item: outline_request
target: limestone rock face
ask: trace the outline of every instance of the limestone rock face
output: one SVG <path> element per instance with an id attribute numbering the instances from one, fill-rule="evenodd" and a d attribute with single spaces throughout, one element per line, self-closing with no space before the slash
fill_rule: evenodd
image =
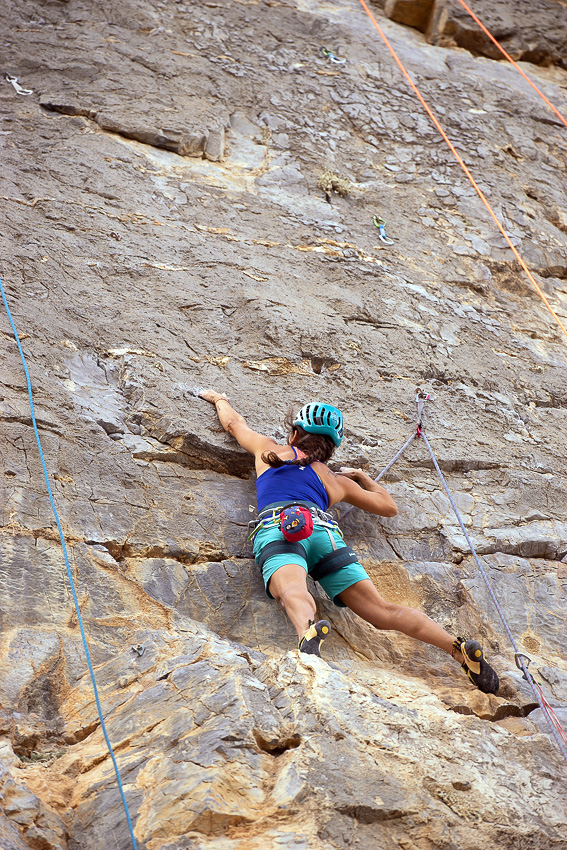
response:
<path id="1" fill-rule="evenodd" d="M 416 439 L 384 480 L 401 509 L 391 520 L 350 511 L 341 526 L 383 596 L 422 609 L 454 634 L 478 636 L 502 678 L 498 697 L 480 694 L 445 653 L 392 632 L 378 632 L 311 585 L 319 611 L 333 623 L 324 661 L 297 654 L 294 630 L 263 588 L 247 537 L 255 497 L 252 459 L 221 429 L 212 407 L 192 393 L 205 385 L 225 391 L 253 428 L 285 441 L 284 415 L 311 398 L 327 399 L 344 410 L 347 435 L 334 460 L 378 473 L 415 429 L 415 386 L 430 392 L 423 423 L 466 526 L 512 630 L 550 702 L 566 725 L 567 449 L 567 340 L 533 289 L 355 2 L 210 2 L 139 0 L 105 3 L 9 1 L 0 9 L 4 71 L 31 95 L 1 79 L 2 279 L 30 368 L 37 420 L 107 720 L 139 846 L 142 850 L 337 850 L 365 846 L 382 850 L 472 850 L 495 847 L 555 850 L 567 842 L 566 766 L 528 687 L 423 442 Z M 10 325 L 0 309 L 3 356 L 0 374 L 0 847 L 4 850 L 125 850 L 131 845 L 111 763 L 102 735 L 62 556 L 31 425 L 25 379 Z M 472 36 L 457 4 L 389 1 L 372 7 L 558 315 L 567 321 L 567 144 L 564 128 L 523 79 Z M 567 114 L 563 2 L 523 4 L 504 0 L 474 9 L 518 59 L 557 108 Z M 381 216 L 393 245 L 382 241 L 372 217 Z"/>
<path id="2" fill-rule="evenodd" d="M 487 0 L 480 0 L 468 6 L 512 58 L 546 66 L 556 64 L 563 68 L 567 68 L 567 18 L 562 0 L 539 0 L 528 5 L 519 0 L 509 0 L 505 3 L 492 3 Z M 377 0 L 390 19 L 414 27 L 427 35 L 428 42 L 449 47 L 459 46 L 478 54 L 501 60 L 504 55 L 458 0 Z"/>

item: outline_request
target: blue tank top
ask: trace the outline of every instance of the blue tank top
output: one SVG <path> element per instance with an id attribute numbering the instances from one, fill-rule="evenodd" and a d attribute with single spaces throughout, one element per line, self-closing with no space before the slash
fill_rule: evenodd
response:
<path id="1" fill-rule="evenodd" d="M 328 508 L 329 499 L 326 489 L 317 474 L 310 465 L 305 467 L 294 465 L 286 465 L 278 468 L 270 468 L 262 473 L 257 479 L 256 487 L 257 491 L 257 503 L 259 513 L 267 505 L 275 503 L 285 504 L 300 501 L 312 502 L 325 512 Z M 295 449 L 292 445 L 296 457 Z"/>

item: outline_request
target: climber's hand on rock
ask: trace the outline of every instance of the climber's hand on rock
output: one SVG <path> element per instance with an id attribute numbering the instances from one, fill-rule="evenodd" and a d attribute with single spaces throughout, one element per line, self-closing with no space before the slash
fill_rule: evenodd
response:
<path id="1" fill-rule="evenodd" d="M 342 467 L 339 474 L 344 476 L 356 482 L 363 489 L 370 491 L 380 492 L 384 489 L 378 486 L 369 475 L 368 473 L 361 469 Z"/>
<path id="2" fill-rule="evenodd" d="M 216 404 L 218 400 L 223 399 L 228 400 L 226 394 L 222 393 L 219 393 L 209 387 L 208 389 L 204 389 L 199 392 L 199 397 L 211 403 L 212 404 Z"/>
<path id="3" fill-rule="evenodd" d="M 365 475 L 362 469 L 358 469 L 346 467 L 340 467 L 339 474 L 344 476 L 352 480 L 357 481 L 360 477 Z"/>

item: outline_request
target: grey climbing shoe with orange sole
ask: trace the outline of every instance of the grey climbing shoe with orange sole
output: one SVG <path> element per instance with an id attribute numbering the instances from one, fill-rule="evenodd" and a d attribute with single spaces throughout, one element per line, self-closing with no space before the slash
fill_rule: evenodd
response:
<path id="1" fill-rule="evenodd" d="M 469 679 L 478 689 L 487 694 L 497 694 L 499 687 L 499 679 L 497 674 L 484 658 L 483 652 L 479 643 L 474 640 L 468 640 L 458 637 L 453 643 L 453 651 L 459 651 L 463 655 L 464 661 L 461 666 Z"/>
<path id="2" fill-rule="evenodd" d="M 309 628 L 305 634 L 299 640 L 298 647 L 301 652 L 314 655 L 321 657 L 320 647 L 323 641 L 329 634 L 331 630 L 331 624 L 326 620 L 323 619 L 318 621 L 309 620 Z"/>

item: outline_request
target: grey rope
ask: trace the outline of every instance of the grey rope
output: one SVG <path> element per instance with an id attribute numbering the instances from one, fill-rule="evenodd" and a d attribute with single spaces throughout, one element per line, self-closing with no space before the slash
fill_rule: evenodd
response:
<path id="1" fill-rule="evenodd" d="M 530 686 L 537 702 L 542 710 L 562 755 L 567 763 L 567 751 L 564 746 L 547 709 L 537 690 L 523 655 L 520 651 L 499 603 L 493 591 L 488 575 L 483 567 L 467 532 L 459 512 L 425 433 L 421 430 L 420 436 L 423 438 L 437 472 L 471 552 L 502 622 L 509 639 L 514 649 L 517 666 L 522 670 L 524 677 Z"/>
<path id="2" fill-rule="evenodd" d="M 418 436 L 418 432 L 415 431 L 391 460 L 384 468 L 374 480 L 377 484 L 400 457 L 416 436 Z M 354 505 L 349 505 L 343 512 L 342 510 L 340 517 L 341 521 L 354 509 Z"/>
<path id="3" fill-rule="evenodd" d="M 528 669 L 529 657 L 521 653 L 494 592 L 487 574 L 482 565 L 465 527 L 460 514 L 449 489 L 430 444 L 424 432 L 421 419 L 424 405 L 429 398 L 418 386 L 415 400 L 417 405 L 418 419 L 415 431 L 387 465 L 374 480 L 376 484 L 401 456 L 415 437 L 422 437 L 430 455 L 436 471 L 441 481 L 467 543 L 501 620 L 508 637 L 514 650 L 516 665 L 522 672 L 532 691 L 536 701 L 541 709 L 559 749 L 567 763 L 567 751 L 552 718 L 552 709 L 547 709 L 545 697 L 537 691 L 537 684 Z M 351 512 L 354 506 L 348 506 L 340 517 L 341 521 Z"/>

